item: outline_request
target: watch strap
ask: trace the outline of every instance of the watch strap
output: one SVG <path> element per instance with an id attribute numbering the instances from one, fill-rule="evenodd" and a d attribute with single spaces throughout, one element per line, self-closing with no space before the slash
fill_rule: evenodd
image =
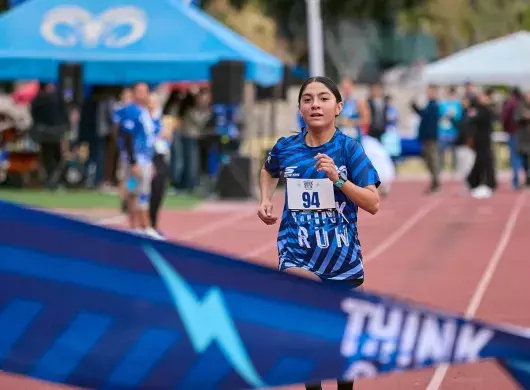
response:
<path id="1" fill-rule="evenodd" d="M 340 189 L 344 184 L 345 182 L 346 181 L 341 178 L 340 177 L 338 181 L 334 183 L 334 186 Z"/>

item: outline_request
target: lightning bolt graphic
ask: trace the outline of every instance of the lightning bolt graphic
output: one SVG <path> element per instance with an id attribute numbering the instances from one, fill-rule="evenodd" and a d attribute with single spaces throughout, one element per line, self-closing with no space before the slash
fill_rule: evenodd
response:
<path id="1" fill-rule="evenodd" d="M 202 301 L 197 298 L 193 290 L 171 265 L 152 247 L 146 246 L 144 251 L 159 274 L 167 287 L 196 353 L 203 353 L 211 343 L 216 342 L 224 355 L 239 375 L 254 387 L 260 388 L 266 386 L 255 369 L 241 339 L 224 301 L 221 290 L 217 287 L 209 290 Z"/>

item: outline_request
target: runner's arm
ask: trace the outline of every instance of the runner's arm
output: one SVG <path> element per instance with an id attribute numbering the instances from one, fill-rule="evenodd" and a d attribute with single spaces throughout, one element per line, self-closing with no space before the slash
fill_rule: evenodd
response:
<path id="1" fill-rule="evenodd" d="M 369 185 L 365 187 L 361 187 L 356 185 L 347 179 L 341 188 L 342 192 L 353 202 L 359 207 L 373 215 L 374 215 L 378 212 L 380 204 L 380 200 L 379 195 L 377 189 L 375 185 Z"/>
<path id="2" fill-rule="evenodd" d="M 279 178 L 274 178 L 270 172 L 265 169 L 263 166 L 260 173 L 260 203 L 266 200 L 269 201 L 271 200 L 278 183 Z"/>

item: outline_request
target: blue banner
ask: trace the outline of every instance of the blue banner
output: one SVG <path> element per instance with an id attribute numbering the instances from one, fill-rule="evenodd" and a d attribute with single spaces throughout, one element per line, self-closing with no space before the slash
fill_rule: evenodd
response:
<path id="1" fill-rule="evenodd" d="M 0 202 L 0 369 L 50 381 L 83 387 L 105 389 L 239 389 L 275 386 L 334 378 L 372 377 L 385 373 L 423 368 L 438 363 L 464 363 L 495 358 L 523 388 L 530 388 L 530 336 L 527 330 L 472 321 L 414 304 L 301 279 L 216 254 L 107 229 L 47 213 Z"/>

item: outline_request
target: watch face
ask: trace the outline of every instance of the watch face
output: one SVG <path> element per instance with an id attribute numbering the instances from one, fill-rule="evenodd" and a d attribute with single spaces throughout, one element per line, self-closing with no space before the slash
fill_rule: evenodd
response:
<path id="1" fill-rule="evenodd" d="M 345 181 L 347 180 L 347 173 L 341 170 L 339 170 L 339 178 Z"/>

